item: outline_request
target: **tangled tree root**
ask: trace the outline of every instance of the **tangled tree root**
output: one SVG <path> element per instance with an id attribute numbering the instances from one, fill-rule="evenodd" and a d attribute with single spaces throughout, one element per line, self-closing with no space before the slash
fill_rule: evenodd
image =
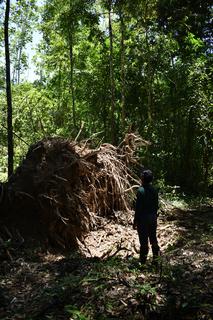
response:
<path id="1" fill-rule="evenodd" d="M 4 224 L 20 230 L 22 235 L 49 240 L 52 244 L 65 248 L 78 248 L 78 241 L 97 224 L 97 216 L 112 217 L 115 211 L 128 211 L 131 206 L 132 199 L 134 195 L 134 188 L 138 186 L 138 180 L 133 177 L 129 168 L 130 164 L 138 162 L 134 152 L 137 146 L 146 145 L 146 141 L 133 134 L 128 134 L 118 148 L 109 144 L 103 144 L 97 149 L 90 149 L 86 142 L 78 143 L 60 138 L 54 138 L 44 139 L 31 146 L 25 158 L 7 184 L 1 187 L 4 197 L 1 201 L 1 219 Z"/>

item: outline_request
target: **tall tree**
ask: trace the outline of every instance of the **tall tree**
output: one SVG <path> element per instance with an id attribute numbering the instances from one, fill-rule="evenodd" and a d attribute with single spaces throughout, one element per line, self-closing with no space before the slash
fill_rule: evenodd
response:
<path id="1" fill-rule="evenodd" d="M 78 102 L 76 97 L 77 85 L 80 75 L 80 70 L 77 70 L 78 50 L 78 46 L 80 46 L 80 40 L 81 36 L 85 30 L 85 26 L 90 26 L 97 22 L 97 17 L 93 14 L 92 7 L 93 0 L 86 0 L 82 1 L 78 0 L 67 0 L 63 2 L 63 4 L 56 1 L 46 1 L 43 16 L 43 22 L 41 28 L 43 33 L 44 45 L 44 52 L 43 61 L 47 60 L 46 68 L 48 64 L 48 73 L 47 77 L 49 81 L 54 82 L 54 87 L 60 83 L 63 88 L 64 93 L 63 95 L 64 103 L 61 104 L 67 107 L 64 113 L 69 130 L 76 131 L 77 125 L 79 122 Z M 62 79 L 62 73 L 63 75 L 63 82 L 58 79 Z M 60 73 L 58 71 L 60 67 Z"/>
<path id="2" fill-rule="evenodd" d="M 120 62 L 121 68 L 120 66 L 121 72 L 120 71 L 121 83 L 121 127 L 123 133 L 125 129 L 126 120 L 125 117 L 126 117 L 125 104 L 126 89 L 126 85 L 125 62 L 125 53 L 126 55 L 125 48 L 125 29 L 124 10 L 124 1 L 120 0 L 118 0 L 116 3 L 116 4 L 118 8 L 118 12 L 120 23 L 120 35 L 121 33 L 120 40 Z"/>
<path id="3" fill-rule="evenodd" d="M 13 158 L 14 154 L 13 147 L 13 134 L 12 113 L 12 97 L 11 88 L 10 67 L 10 58 L 9 37 L 9 26 L 10 6 L 10 0 L 6 0 L 5 18 L 4 23 L 4 31 L 5 51 L 6 71 L 6 85 L 7 105 L 7 120 L 8 140 L 8 178 L 10 177 L 13 172 Z"/>
<path id="4" fill-rule="evenodd" d="M 39 58 L 43 77 L 32 85 L 15 82 L 13 86 L 13 104 L 14 130 L 27 137 L 28 142 L 41 137 L 45 134 L 75 135 L 74 122 L 78 125 L 82 120 L 86 123 L 81 134 L 86 137 L 96 132 L 101 132 L 101 138 L 114 143 L 119 138 L 123 128 L 130 127 L 136 128 L 143 137 L 153 143 L 143 155 L 143 163 L 153 167 L 157 176 L 163 176 L 168 183 L 181 185 L 186 190 L 202 181 L 209 184 L 212 171 L 211 109 L 209 105 L 212 90 L 211 81 L 211 50 L 208 24 L 210 7 L 200 0 L 196 1 L 194 7 L 192 0 L 181 1 L 135 0 L 133 6 L 129 0 L 68 0 L 61 2 L 54 0 L 46 0 L 42 20 L 40 24 L 44 37 L 40 47 Z M 0 91 L 1 107 L 4 103 L 4 96 Z M 33 0 L 20 0 L 18 4 L 28 2 Z M 33 129 L 34 135 L 28 135 Z M 11 7 L 11 19 L 13 14 Z M 187 171 L 188 175 L 183 174 Z"/>
<path id="5" fill-rule="evenodd" d="M 109 59 L 110 71 L 110 75 L 111 95 L 111 105 L 110 120 L 111 124 L 110 125 L 111 139 L 112 143 L 115 143 L 116 138 L 115 133 L 115 90 L 114 71 L 114 64 L 113 45 L 113 38 L 112 19 L 112 8 L 113 2 L 112 0 L 108 0 L 108 16 L 109 32 L 110 46 Z"/>
<path id="6" fill-rule="evenodd" d="M 19 85 L 21 79 L 21 75 L 26 68 L 28 63 L 27 59 L 26 46 L 28 43 L 32 42 L 32 36 L 33 30 L 35 26 L 35 22 L 37 15 L 36 11 L 37 7 L 35 1 L 36 0 L 20 0 L 15 3 L 11 5 L 11 17 L 10 22 L 13 32 L 10 37 L 10 50 L 12 73 L 12 79 L 13 83 L 18 83 Z"/>

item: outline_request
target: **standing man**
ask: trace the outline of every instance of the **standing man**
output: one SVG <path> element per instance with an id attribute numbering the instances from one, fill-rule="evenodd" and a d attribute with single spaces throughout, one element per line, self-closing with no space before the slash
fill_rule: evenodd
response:
<path id="1" fill-rule="evenodd" d="M 142 183 L 141 187 L 139 187 L 137 194 L 135 213 L 133 225 L 134 229 L 137 229 L 139 238 L 140 246 L 140 261 L 143 265 L 146 262 L 149 249 L 148 243 L 148 239 L 152 247 L 153 258 L 153 262 L 156 266 L 157 262 L 157 258 L 159 254 L 159 248 L 156 234 L 157 224 L 158 197 L 158 193 L 156 189 L 152 185 L 153 175 L 151 170 L 144 170 L 141 175 L 141 179 Z"/>

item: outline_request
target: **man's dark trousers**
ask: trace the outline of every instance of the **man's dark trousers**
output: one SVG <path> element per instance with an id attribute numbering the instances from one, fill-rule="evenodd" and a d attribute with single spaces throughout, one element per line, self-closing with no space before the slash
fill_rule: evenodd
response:
<path id="1" fill-rule="evenodd" d="M 159 254 L 159 248 L 156 234 L 157 224 L 157 216 L 156 214 L 154 215 L 147 215 L 147 216 L 143 218 L 143 220 L 138 223 L 137 228 L 138 233 L 139 237 L 140 247 L 140 259 L 141 263 L 145 263 L 146 261 L 149 249 L 148 242 L 149 241 L 152 247 L 153 259 L 155 262 Z"/>

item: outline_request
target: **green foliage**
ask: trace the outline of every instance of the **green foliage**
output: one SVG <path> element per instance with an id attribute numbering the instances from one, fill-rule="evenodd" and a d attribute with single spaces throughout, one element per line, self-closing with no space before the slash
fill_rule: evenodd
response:
<path id="1" fill-rule="evenodd" d="M 114 115 L 116 141 L 120 141 L 127 130 L 137 130 L 143 137 L 151 142 L 151 146 L 139 153 L 143 165 L 152 168 L 157 179 L 163 179 L 166 185 L 178 186 L 187 193 L 206 193 L 208 188 L 212 183 L 212 164 L 213 154 L 212 131 L 212 71 L 210 14 L 211 8 L 209 1 L 203 2 L 163 1 L 135 1 L 133 6 L 127 1 L 111 1 L 111 11 L 113 44 L 114 102 L 115 106 Z M 67 1 L 60 2 L 47 0 L 38 10 L 35 1 L 19 1 L 18 6 L 13 6 L 11 16 L 12 21 L 11 36 L 12 64 L 16 74 L 14 79 L 27 68 L 26 45 L 32 38 L 32 30 L 36 17 L 40 14 L 40 23 L 36 26 L 42 36 L 35 58 L 36 70 L 39 79 L 32 84 L 14 80 L 13 92 L 16 165 L 27 150 L 27 145 L 45 136 L 56 135 L 75 137 L 84 122 L 84 126 L 80 138 L 86 138 L 97 132 L 101 132 L 100 139 L 110 142 L 112 126 L 111 112 L 112 98 L 112 85 L 110 77 L 110 44 L 108 24 L 109 2 L 92 0 L 78 1 Z M 2 124 L 6 121 L 5 97 L 2 90 L 0 93 Z M 2 149 L 6 148 L 6 133 L 1 138 Z M 0 90 L 4 89 L 4 79 L 0 77 Z M 0 59 L 0 68 L 4 71 L 4 63 Z M 5 160 L 1 160 L 4 167 Z"/>
<path id="2" fill-rule="evenodd" d="M 72 319 L 77 320 L 89 320 L 89 318 L 83 315 L 81 311 L 76 308 L 76 307 L 72 305 L 68 305 L 64 307 L 66 308 L 65 309 L 67 313 L 71 316 L 72 316 Z"/>
<path id="3" fill-rule="evenodd" d="M 20 83 L 21 79 L 21 75 L 26 71 L 28 67 L 27 48 L 27 44 L 31 43 L 32 41 L 33 27 L 35 26 L 35 22 L 37 18 L 37 8 L 35 0 L 21 0 L 11 4 L 11 10 L 10 33 L 10 57 L 12 70 L 11 75 L 13 83 Z"/>
<path id="4" fill-rule="evenodd" d="M 147 284 L 139 285 L 138 288 L 138 292 L 141 296 L 148 295 L 156 296 L 156 289 L 153 287 L 148 283 Z"/>

